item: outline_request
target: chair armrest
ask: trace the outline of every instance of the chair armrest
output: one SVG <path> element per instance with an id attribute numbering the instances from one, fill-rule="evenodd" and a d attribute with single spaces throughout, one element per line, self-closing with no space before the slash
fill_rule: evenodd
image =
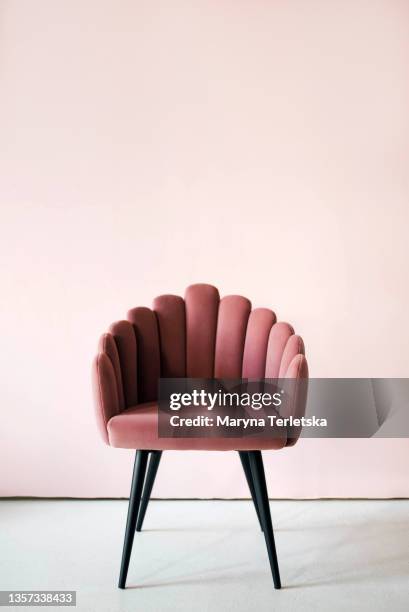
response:
<path id="1" fill-rule="evenodd" d="M 114 368 L 109 356 L 105 353 L 101 352 L 95 358 L 93 364 L 93 379 L 94 401 L 97 423 L 101 434 L 106 444 L 109 444 L 107 429 L 107 424 L 111 417 L 120 413 L 120 408 L 118 398 L 118 392 Z"/>
<path id="2" fill-rule="evenodd" d="M 308 366 L 306 358 L 303 354 L 297 354 L 291 361 L 285 374 L 285 379 L 287 379 L 289 384 L 288 387 L 289 391 L 290 401 L 285 403 L 285 407 L 281 416 L 299 418 L 303 417 L 305 414 L 308 390 Z M 297 428 L 291 427 L 291 433 L 288 437 L 286 446 L 293 446 L 297 441 L 301 432 L 301 427 Z"/>

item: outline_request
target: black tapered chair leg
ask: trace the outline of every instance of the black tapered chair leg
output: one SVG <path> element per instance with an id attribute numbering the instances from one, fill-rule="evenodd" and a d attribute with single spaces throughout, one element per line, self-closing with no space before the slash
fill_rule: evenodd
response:
<path id="1" fill-rule="evenodd" d="M 270 511 L 268 495 L 261 451 L 248 451 L 249 462 L 253 478 L 256 495 L 266 543 L 275 589 L 281 589 L 281 584 L 279 570 Z"/>
<path id="2" fill-rule="evenodd" d="M 263 530 L 262 524 L 255 491 L 253 479 L 250 466 L 249 459 L 247 451 L 238 451 L 242 465 L 246 478 L 257 515 L 261 530 Z"/>
<path id="3" fill-rule="evenodd" d="M 152 490 L 161 458 L 162 454 L 162 451 L 151 451 L 151 454 L 145 482 L 143 490 L 142 496 L 136 527 L 136 531 L 141 531 L 147 508 L 150 498 Z"/>
<path id="4" fill-rule="evenodd" d="M 123 550 L 118 588 L 124 589 L 125 587 L 129 564 L 133 544 L 135 529 L 146 469 L 148 456 L 148 451 L 136 451 L 130 496 L 128 510 Z"/>

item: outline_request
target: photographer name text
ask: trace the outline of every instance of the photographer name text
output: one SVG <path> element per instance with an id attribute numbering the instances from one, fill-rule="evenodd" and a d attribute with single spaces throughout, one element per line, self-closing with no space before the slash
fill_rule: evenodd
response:
<path id="1" fill-rule="evenodd" d="M 236 418 L 228 416 L 218 416 L 214 417 L 199 415 L 195 417 L 182 417 L 178 415 L 172 415 L 169 420 L 171 427 L 222 427 L 246 429 L 250 427 L 322 427 L 327 427 L 327 419 L 323 418 L 311 417 L 284 417 L 276 415 L 269 415 L 265 418 L 245 417 Z"/>

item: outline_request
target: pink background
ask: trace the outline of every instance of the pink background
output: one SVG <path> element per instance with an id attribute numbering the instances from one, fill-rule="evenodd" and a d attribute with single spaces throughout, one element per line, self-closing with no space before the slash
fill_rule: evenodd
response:
<path id="1" fill-rule="evenodd" d="M 244 293 L 257 305 L 271 306 L 305 338 L 312 376 L 409 376 L 408 276 L 409 168 L 409 4 L 403 0 L 221 1 L 192 1 L 3 0 L 0 9 L 0 98 L 1 294 L 1 348 L 0 495 L 127 496 L 133 453 L 107 448 L 98 437 L 91 398 L 90 365 L 100 333 L 133 306 L 148 304 L 157 293 L 180 292 L 191 282 L 211 282 L 224 293 Z M 265 454 L 271 497 L 358 496 L 409 496 L 409 440 L 303 441 L 292 450 Z M 159 472 L 155 494 L 164 497 L 234 497 L 248 495 L 236 454 L 168 453 Z"/>

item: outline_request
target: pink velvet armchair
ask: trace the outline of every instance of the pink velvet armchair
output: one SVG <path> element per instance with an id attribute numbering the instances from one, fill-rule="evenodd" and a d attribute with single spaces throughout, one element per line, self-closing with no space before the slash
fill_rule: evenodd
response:
<path id="1" fill-rule="evenodd" d="M 252 309 L 250 301 L 242 296 L 227 296 L 220 299 L 217 288 L 204 284 L 195 284 L 186 289 L 185 298 L 173 295 L 161 295 L 154 300 L 152 309 L 141 307 L 134 308 L 128 312 L 127 319 L 113 324 L 101 338 L 98 353 L 93 364 L 93 373 L 97 422 L 104 441 L 111 446 L 136 450 L 119 582 L 120 589 L 125 587 L 135 530 L 141 529 L 163 450 L 185 450 L 238 451 L 261 528 L 264 533 L 275 589 L 281 586 L 261 450 L 276 450 L 296 443 L 296 437 L 258 438 L 159 438 L 158 433 L 158 382 L 160 378 L 175 378 L 274 379 L 281 378 L 308 379 L 308 369 L 302 340 L 288 323 L 276 322 L 276 315 L 267 308 Z M 306 397 L 300 397 L 297 406 L 297 412 L 300 416 L 305 408 Z"/>

